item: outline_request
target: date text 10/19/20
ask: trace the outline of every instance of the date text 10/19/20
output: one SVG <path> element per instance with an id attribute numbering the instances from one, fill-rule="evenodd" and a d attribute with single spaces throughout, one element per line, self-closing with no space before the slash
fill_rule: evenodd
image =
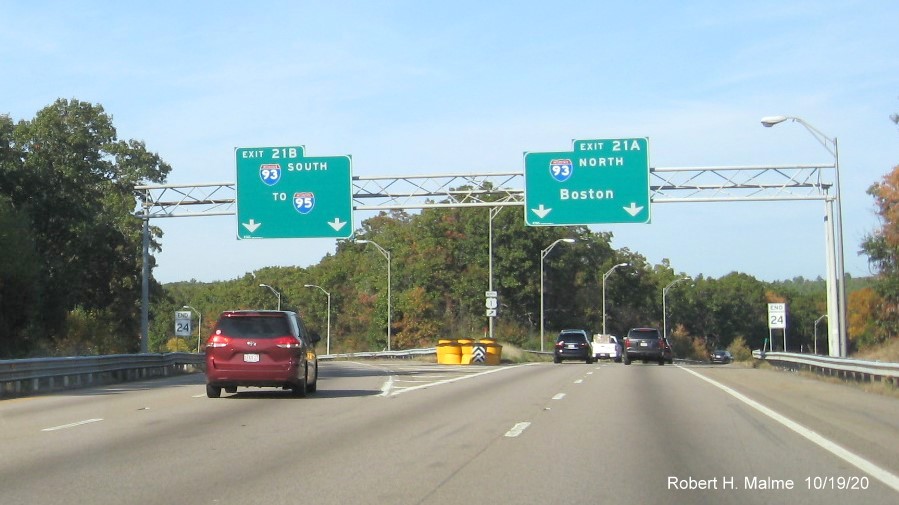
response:
<path id="1" fill-rule="evenodd" d="M 765 491 L 792 490 L 803 489 L 792 479 L 777 479 L 770 477 L 744 477 L 743 486 L 739 488 L 739 481 L 733 476 L 727 476 L 698 479 L 691 477 L 683 478 L 675 476 L 669 476 L 667 480 L 667 490 L 736 490 L 740 489 Z M 806 490 L 820 491 L 829 490 L 868 490 L 871 482 L 867 476 L 814 476 L 804 478 L 799 484 L 804 482 Z"/>

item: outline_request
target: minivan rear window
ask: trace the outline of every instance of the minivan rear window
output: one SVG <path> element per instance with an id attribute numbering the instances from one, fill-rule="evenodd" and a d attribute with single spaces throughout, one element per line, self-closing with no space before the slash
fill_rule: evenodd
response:
<path id="1" fill-rule="evenodd" d="M 276 317 L 268 316 L 253 316 L 221 317 L 218 323 L 217 330 L 222 334 L 229 337 L 244 338 L 255 338 L 259 339 L 272 338 L 287 336 L 292 334 L 286 317 L 280 315 Z"/>

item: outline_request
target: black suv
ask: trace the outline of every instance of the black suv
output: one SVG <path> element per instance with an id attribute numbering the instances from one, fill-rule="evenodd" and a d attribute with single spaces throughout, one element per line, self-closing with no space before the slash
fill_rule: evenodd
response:
<path id="1" fill-rule="evenodd" d="M 624 354 L 623 359 L 625 365 L 630 365 L 633 360 L 642 360 L 644 364 L 655 360 L 660 365 L 664 365 L 666 361 L 670 363 L 673 361 L 670 347 L 657 328 L 632 328 L 628 333 L 624 340 L 623 350 Z"/>
<path id="2" fill-rule="evenodd" d="M 566 359 L 584 360 L 588 365 L 594 362 L 592 347 L 589 340 L 587 331 L 576 329 L 569 329 L 567 330 L 562 330 L 557 338 L 554 350 L 554 363 L 560 363 Z"/>

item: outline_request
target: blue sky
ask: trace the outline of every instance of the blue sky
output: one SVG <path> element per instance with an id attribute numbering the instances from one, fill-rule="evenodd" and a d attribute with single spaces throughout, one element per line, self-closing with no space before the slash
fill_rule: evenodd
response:
<path id="1" fill-rule="evenodd" d="M 61 2 L 0 0 L 0 113 L 26 120 L 61 96 L 101 104 L 113 118 L 120 138 L 140 139 L 173 166 L 169 183 L 214 183 L 235 181 L 234 147 L 303 145 L 312 156 L 352 155 L 354 175 L 481 173 L 523 169 L 522 152 L 568 150 L 574 138 L 649 137 L 652 166 L 773 165 L 830 162 L 830 156 L 799 123 L 762 128 L 762 115 L 797 115 L 840 142 L 846 272 L 858 277 L 870 274 L 866 257 L 857 254 L 861 240 L 879 225 L 867 188 L 899 163 L 899 130 L 888 117 L 899 110 L 899 3 L 894 1 L 500 2 L 344 1 L 314 2 Z M 614 233 L 613 247 L 639 252 L 656 264 L 667 258 L 675 270 L 690 275 L 721 276 L 736 270 L 767 280 L 825 276 L 823 203 L 817 202 L 657 204 L 650 225 L 594 226 Z M 312 265 L 336 246 L 332 239 L 237 241 L 234 216 L 155 220 L 165 233 L 155 275 L 161 281 L 230 279 L 268 265 Z M 356 226 L 373 213 L 356 212 Z"/>

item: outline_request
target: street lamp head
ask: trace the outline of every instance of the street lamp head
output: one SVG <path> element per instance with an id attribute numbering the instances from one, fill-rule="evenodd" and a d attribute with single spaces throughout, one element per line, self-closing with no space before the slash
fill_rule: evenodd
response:
<path id="1" fill-rule="evenodd" d="M 774 125 L 778 124 L 789 119 L 787 116 L 777 115 L 779 116 L 768 116 L 761 118 L 761 122 L 764 127 L 770 127 Z"/>
<path id="2" fill-rule="evenodd" d="M 270 287 L 266 284 L 259 284 L 259 287 Z"/>
<path id="3" fill-rule="evenodd" d="M 315 287 L 314 285 L 308 284 L 304 284 L 304 287 L 308 288 Z"/>
<path id="4" fill-rule="evenodd" d="M 561 241 L 568 243 L 574 243 L 575 241 L 575 239 L 569 238 L 565 238 Z"/>
<path id="5" fill-rule="evenodd" d="M 616 267 L 625 267 L 630 266 L 629 263 L 625 262 L 623 263 L 617 264 Z"/>
<path id="6" fill-rule="evenodd" d="M 366 244 L 370 242 L 369 240 L 363 239 L 357 239 L 356 238 L 355 243 L 360 244 Z"/>

